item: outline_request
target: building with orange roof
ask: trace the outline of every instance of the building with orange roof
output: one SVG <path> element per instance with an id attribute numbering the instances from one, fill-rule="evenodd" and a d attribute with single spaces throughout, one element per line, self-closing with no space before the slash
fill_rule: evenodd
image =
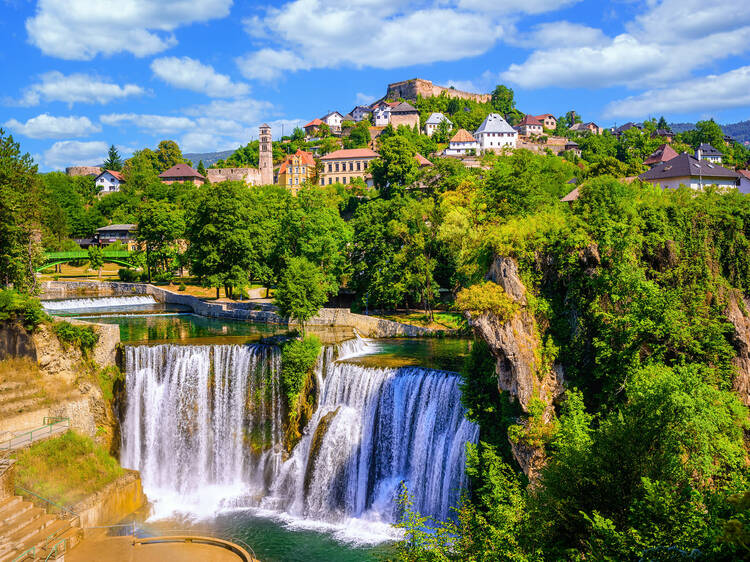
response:
<path id="1" fill-rule="evenodd" d="M 330 185 L 336 183 L 340 183 L 346 185 L 351 184 L 354 179 L 362 179 L 368 186 L 372 186 L 372 178 L 368 171 L 368 167 L 370 162 L 379 156 L 378 153 L 368 148 L 359 148 L 357 149 L 347 149 L 337 150 L 326 155 L 321 158 L 322 165 L 322 169 L 320 173 L 320 185 Z"/>
<path id="2" fill-rule="evenodd" d="M 479 148 L 479 144 L 473 135 L 464 129 L 460 129 L 449 141 L 449 147 L 445 149 L 444 154 L 449 156 L 456 155 L 476 154 Z"/>
<path id="3" fill-rule="evenodd" d="M 661 144 L 648 158 L 644 160 L 643 164 L 652 167 L 656 165 L 670 160 L 678 156 L 678 154 L 672 147 L 667 144 Z"/>
<path id="4" fill-rule="evenodd" d="M 294 154 L 287 156 L 279 168 L 277 180 L 277 184 L 287 187 L 295 195 L 302 185 L 313 180 L 316 172 L 316 163 L 313 157 L 312 153 L 298 149 Z"/>
<path id="5" fill-rule="evenodd" d="M 549 130 L 554 130 L 557 126 L 557 120 L 555 116 L 551 114 L 543 114 L 534 116 L 536 119 L 542 123 L 543 127 Z"/>
<path id="6" fill-rule="evenodd" d="M 305 133 L 309 136 L 314 135 L 317 130 L 324 122 L 319 118 L 314 119 L 303 127 Z"/>

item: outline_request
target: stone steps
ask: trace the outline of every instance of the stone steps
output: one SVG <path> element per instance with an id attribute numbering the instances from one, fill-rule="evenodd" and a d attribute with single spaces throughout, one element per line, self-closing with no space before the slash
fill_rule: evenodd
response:
<path id="1" fill-rule="evenodd" d="M 0 404 L 0 417 L 8 416 L 9 415 L 22 413 L 27 409 L 37 404 L 42 401 L 42 397 L 37 396 L 31 397 L 22 397 L 5 402 Z"/>
<path id="2" fill-rule="evenodd" d="M 51 553 L 50 560 L 55 560 L 63 557 L 65 552 L 77 544 L 82 536 L 82 530 L 69 519 L 63 519 L 56 515 L 50 514 L 44 509 L 34 506 L 31 502 L 25 501 L 20 496 L 14 496 L 0 503 L 0 562 L 7 562 L 15 560 L 29 549 L 34 549 L 34 554 L 18 560 L 27 560 L 46 559 Z"/>
<path id="3" fill-rule="evenodd" d="M 28 386 L 24 388 L 17 388 L 5 391 L 0 390 L 0 406 L 4 405 L 20 398 L 31 397 L 39 393 L 39 388 Z"/>

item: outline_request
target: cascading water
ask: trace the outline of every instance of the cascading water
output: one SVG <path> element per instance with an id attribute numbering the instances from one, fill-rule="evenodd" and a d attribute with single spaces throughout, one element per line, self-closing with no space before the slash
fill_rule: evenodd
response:
<path id="1" fill-rule="evenodd" d="M 128 297 L 112 297 L 77 299 L 71 299 L 55 301 L 42 301 L 43 307 L 49 311 L 57 311 L 81 309 L 103 308 L 129 306 L 134 306 L 153 305 L 158 303 L 152 296 L 130 296 Z"/>
<path id="2" fill-rule="evenodd" d="M 405 482 L 419 512 L 437 519 L 448 519 L 465 483 L 464 463 L 466 442 L 476 442 L 479 428 L 464 417 L 457 374 L 421 368 L 370 368 L 345 360 L 372 350 L 373 342 L 356 338 L 336 348 L 326 347 L 316 366 L 318 406 L 300 441 L 283 461 L 278 349 L 268 346 L 179 346 L 129 347 L 126 353 L 127 403 L 123 427 L 122 464 L 141 471 L 147 495 L 156 502 L 178 511 L 208 515 L 220 507 L 257 507 L 310 520 L 341 523 L 355 519 L 387 523 L 394 522 L 397 496 Z M 194 497 L 209 494 L 211 503 Z"/>

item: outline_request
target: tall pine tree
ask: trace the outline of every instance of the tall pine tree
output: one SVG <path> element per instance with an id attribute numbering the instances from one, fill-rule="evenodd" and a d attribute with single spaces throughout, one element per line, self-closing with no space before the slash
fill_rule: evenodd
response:
<path id="1" fill-rule="evenodd" d="M 108 156 L 103 164 L 103 168 L 109 170 L 118 171 L 122 171 L 123 164 L 120 153 L 117 148 L 113 145 L 111 145 L 108 151 Z"/>

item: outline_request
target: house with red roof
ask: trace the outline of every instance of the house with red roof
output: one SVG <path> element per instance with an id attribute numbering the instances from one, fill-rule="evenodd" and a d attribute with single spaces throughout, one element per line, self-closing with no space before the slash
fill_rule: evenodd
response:
<path id="1" fill-rule="evenodd" d="M 299 189 L 303 184 L 312 180 L 315 175 L 316 163 L 313 157 L 312 153 L 298 149 L 295 153 L 288 156 L 282 163 L 278 171 L 277 184 L 284 186 L 291 190 L 294 195 Z"/>
<path id="2" fill-rule="evenodd" d="M 370 162 L 379 156 L 378 153 L 368 148 L 359 148 L 357 149 L 347 149 L 337 150 L 326 155 L 320 158 L 322 165 L 322 169 L 320 173 L 320 185 L 330 185 L 336 183 L 340 183 L 346 185 L 351 184 L 354 179 L 361 179 L 369 186 L 373 185 L 371 176 L 368 171 L 368 167 Z"/>
<path id="3" fill-rule="evenodd" d="M 103 170 L 95 179 L 95 184 L 98 190 L 99 195 L 116 192 L 120 191 L 120 187 L 125 181 L 125 180 L 121 172 L 112 170 Z"/>
<path id="4" fill-rule="evenodd" d="M 319 118 L 314 119 L 303 127 L 304 130 L 307 135 L 310 136 L 314 135 L 317 130 L 324 122 Z"/>
<path id="5" fill-rule="evenodd" d="M 541 135 L 543 132 L 543 126 L 542 122 L 535 117 L 527 114 L 524 117 L 518 125 L 519 133 L 523 136 Z"/>
<path id="6" fill-rule="evenodd" d="M 167 184 L 187 182 L 192 182 L 198 185 L 206 183 L 206 178 L 191 167 L 183 163 L 179 163 L 158 175 L 163 183 Z"/>
<path id="7" fill-rule="evenodd" d="M 678 156 L 678 154 L 672 147 L 667 144 L 662 144 L 642 163 L 647 166 L 652 167 L 656 165 L 670 160 Z"/>

